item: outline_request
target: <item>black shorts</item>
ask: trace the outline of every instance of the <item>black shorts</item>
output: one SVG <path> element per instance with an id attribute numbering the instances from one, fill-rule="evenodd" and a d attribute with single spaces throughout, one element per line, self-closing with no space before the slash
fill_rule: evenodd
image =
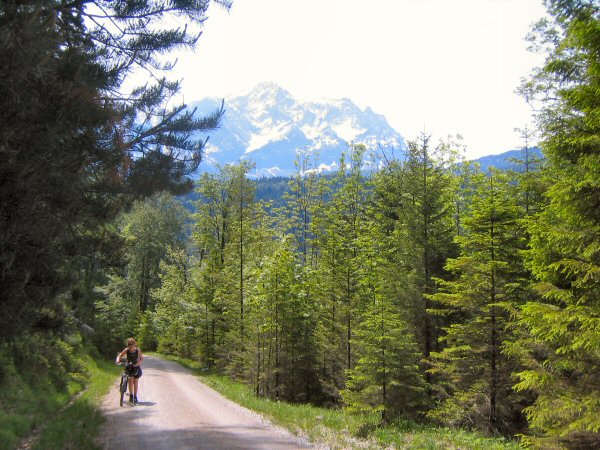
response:
<path id="1" fill-rule="evenodd" d="M 142 375 L 142 371 L 141 367 L 137 366 L 130 366 L 126 369 L 128 370 L 128 375 L 133 377 L 136 378 L 140 378 Z"/>

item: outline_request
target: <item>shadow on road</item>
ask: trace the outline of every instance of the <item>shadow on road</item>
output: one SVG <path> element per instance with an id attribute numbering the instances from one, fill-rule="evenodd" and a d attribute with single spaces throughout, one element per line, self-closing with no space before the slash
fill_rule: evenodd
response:
<path id="1" fill-rule="evenodd" d="M 135 407 L 142 406 L 147 406 L 145 407 L 157 405 L 157 403 L 155 402 L 147 401 L 145 402 L 138 402 L 135 406 Z"/>

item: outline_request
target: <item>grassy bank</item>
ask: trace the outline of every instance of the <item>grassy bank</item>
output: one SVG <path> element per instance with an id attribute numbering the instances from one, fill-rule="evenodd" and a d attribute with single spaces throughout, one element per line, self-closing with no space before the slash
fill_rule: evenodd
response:
<path id="1" fill-rule="evenodd" d="M 69 449 L 94 448 L 94 439 L 103 420 L 98 408 L 100 397 L 104 394 L 115 378 L 119 368 L 97 358 L 92 358 L 82 351 L 74 355 L 65 356 L 51 362 L 45 367 L 35 367 L 39 362 L 39 355 L 32 358 L 30 369 L 17 369 L 15 364 L 3 353 L 2 379 L 0 383 L 0 449 L 13 449 L 26 443 L 29 449 Z M 48 348 L 49 353 L 57 350 Z"/>
<path id="2" fill-rule="evenodd" d="M 499 438 L 486 438 L 477 433 L 460 430 L 434 427 L 409 421 L 401 421 L 383 428 L 375 426 L 378 420 L 376 416 L 358 415 L 350 414 L 344 411 L 272 401 L 264 398 L 257 398 L 250 388 L 225 376 L 204 370 L 195 362 L 171 356 L 158 355 L 177 362 L 191 369 L 205 383 L 231 400 L 247 408 L 262 414 L 270 420 L 297 435 L 303 436 L 311 441 L 325 444 L 334 449 L 359 448 L 388 448 L 392 446 L 396 448 L 411 449 L 520 449 L 519 444 Z"/>
<path id="3" fill-rule="evenodd" d="M 86 388 L 82 395 L 69 406 L 56 415 L 46 424 L 40 437 L 33 445 L 33 450 L 86 449 L 99 449 L 95 442 L 101 425 L 104 421 L 99 408 L 101 398 L 105 395 L 116 379 L 120 370 L 112 362 L 86 357 L 85 364 L 88 380 Z"/>

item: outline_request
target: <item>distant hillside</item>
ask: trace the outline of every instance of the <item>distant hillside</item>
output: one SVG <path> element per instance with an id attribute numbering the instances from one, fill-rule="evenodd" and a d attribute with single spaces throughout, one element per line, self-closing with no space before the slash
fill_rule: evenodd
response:
<path id="1" fill-rule="evenodd" d="M 514 150 L 495 155 L 490 155 L 478 158 L 472 161 L 479 163 L 482 170 L 488 170 L 490 166 L 502 170 L 510 170 L 521 171 L 520 164 L 514 161 L 516 160 L 524 160 L 524 150 Z M 535 158 L 544 159 L 543 155 L 540 148 L 529 148 L 530 158 Z"/>
<path id="2" fill-rule="evenodd" d="M 291 177 L 285 176 L 272 176 L 268 177 L 261 177 L 254 180 L 256 184 L 256 201 L 271 201 L 274 207 L 282 206 L 284 202 L 283 197 L 288 188 Z M 496 155 L 490 155 L 478 158 L 472 161 L 480 164 L 481 170 L 487 171 L 491 166 L 501 170 L 512 170 L 519 171 L 523 168 L 515 161 L 524 159 L 524 150 L 513 150 Z M 193 210 L 192 201 L 198 200 L 199 196 L 195 193 L 191 193 L 181 198 L 188 209 Z M 538 158 L 543 159 L 543 154 L 539 148 L 529 149 L 530 154 L 530 158 Z"/>
<path id="3" fill-rule="evenodd" d="M 256 201 L 273 201 L 273 207 L 279 207 L 284 204 L 283 197 L 285 192 L 288 191 L 288 186 L 291 179 L 290 177 L 282 177 L 280 176 L 276 177 L 262 177 L 255 180 L 256 184 Z"/>

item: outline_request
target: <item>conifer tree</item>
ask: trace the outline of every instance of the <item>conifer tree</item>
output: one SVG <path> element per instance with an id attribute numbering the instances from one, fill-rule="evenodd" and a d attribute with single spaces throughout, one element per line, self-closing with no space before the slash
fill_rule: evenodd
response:
<path id="1" fill-rule="evenodd" d="M 166 80 L 161 74 L 172 65 L 162 63 L 163 56 L 176 49 L 193 48 L 199 36 L 186 28 L 169 28 L 167 17 L 177 16 L 200 27 L 205 19 L 209 1 L 40 1 L 7 1 L 0 3 L 0 95 L 3 103 L 0 113 L 0 269 L 0 306 L 4 312 L 0 321 L 0 340 L 8 339 L 33 326 L 43 329 L 56 329 L 61 327 L 78 295 L 67 291 L 81 271 L 92 271 L 96 261 L 108 261 L 117 241 L 107 224 L 135 200 L 163 190 L 179 193 L 188 191 L 192 184 L 188 176 L 198 167 L 205 139 L 198 139 L 194 134 L 212 130 L 218 125 L 222 110 L 199 119 L 183 105 L 168 106 L 180 83 Z M 126 93 L 123 83 L 135 71 L 146 74 L 147 84 Z"/>
<path id="2" fill-rule="evenodd" d="M 550 0 L 545 2 L 553 19 L 539 22 L 533 43 L 548 51 L 546 62 L 522 88 L 529 100 L 541 100 L 541 112 L 538 117 L 542 140 L 541 145 L 548 162 L 553 184 L 548 191 L 549 205 L 530 222 L 531 250 L 528 256 L 530 268 L 536 278 L 540 301 L 526 303 L 522 310 L 521 323 L 531 336 L 521 341 L 520 351 L 529 368 L 519 373 L 518 390 L 532 390 L 537 397 L 535 404 L 526 410 L 534 435 L 528 442 L 541 446 L 577 445 L 590 448 L 600 445 L 600 372 L 598 362 L 600 358 L 600 230 L 600 167 L 598 107 L 600 92 L 600 7 L 596 1 Z"/>
<path id="3" fill-rule="evenodd" d="M 209 359 L 219 363 L 221 368 L 229 367 L 232 374 L 243 374 L 243 369 L 246 319 L 245 314 L 246 297 L 252 286 L 246 282 L 251 272 L 251 266 L 256 263 L 249 248 L 252 244 L 253 222 L 256 211 L 256 205 L 254 201 L 254 184 L 246 177 L 252 165 L 244 163 L 219 167 L 219 173 L 215 175 L 204 174 L 199 188 L 200 200 L 196 203 L 197 209 L 194 238 L 199 256 L 196 274 L 198 294 L 202 299 L 206 318 L 204 340 L 210 355 Z"/>
<path id="4" fill-rule="evenodd" d="M 433 307 L 428 297 L 436 291 L 435 277 L 445 276 L 444 265 L 447 258 L 455 253 L 455 247 L 453 243 L 454 231 L 452 201 L 453 178 L 449 170 L 451 160 L 446 153 L 447 147 L 442 145 L 432 149 L 429 135 L 422 134 L 418 140 L 409 143 L 407 158 L 402 167 L 400 193 L 396 195 L 400 202 L 397 206 L 399 247 L 401 249 L 403 262 L 408 274 L 409 283 L 404 300 L 406 309 L 412 315 L 407 317 L 415 331 L 425 363 L 432 352 L 440 349 L 438 339 L 440 332 L 439 318 L 430 311 Z"/>
<path id="5" fill-rule="evenodd" d="M 316 325 L 316 316 L 311 299 L 304 285 L 301 275 L 302 266 L 298 262 L 302 257 L 294 252 L 291 235 L 281 237 L 275 246 L 272 253 L 264 256 L 260 269 L 257 273 L 256 286 L 253 293 L 249 323 L 255 330 L 253 348 L 249 348 L 251 354 L 256 349 L 254 361 L 257 394 L 290 401 L 314 401 L 319 389 L 315 365 L 315 347 L 314 336 Z"/>
<path id="6" fill-rule="evenodd" d="M 298 251 L 302 258 L 302 264 L 309 266 L 316 263 L 314 260 L 315 256 L 312 245 L 315 214 L 318 214 L 319 206 L 323 202 L 324 189 L 323 178 L 319 176 L 317 168 L 318 155 L 306 152 L 298 152 L 295 162 L 295 172 L 288 184 L 288 190 L 284 193 L 285 209 L 279 213 L 286 218 L 283 225 L 295 238 Z"/>
<path id="7" fill-rule="evenodd" d="M 278 230 L 283 230 L 292 240 L 296 258 L 294 271 L 296 279 L 292 312 L 288 322 L 294 342 L 291 348 L 291 363 L 297 377 L 288 383 L 288 396 L 295 401 L 301 400 L 313 402 L 322 395 L 321 383 L 317 375 L 317 361 L 323 353 L 321 343 L 317 341 L 318 315 L 317 309 L 323 293 L 323 285 L 319 282 L 318 268 L 321 256 L 317 242 L 317 224 L 322 222 L 324 211 L 324 199 L 328 190 L 326 178 L 319 174 L 317 167 L 318 154 L 309 152 L 298 152 L 295 163 L 296 169 L 295 174 L 289 182 L 287 191 L 284 196 L 285 206 L 277 211 Z"/>
<path id="8" fill-rule="evenodd" d="M 320 313 L 321 318 L 319 335 L 323 350 L 322 373 L 323 384 L 332 402 L 339 401 L 339 389 L 343 388 L 346 379 L 345 371 L 352 368 L 355 363 L 353 358 L 352 339 L 353 329 L 360 315 L 361 303 L 359 270 L 360 264 L 359 231 L 360 225 L 365 216 L 367 191 L 362 170 L 362 162 L 365 149 L 362 145 L 350 146 L 348 155 L 342 155 L 337 176 L 331 180 L 332 188 L 331 201 L 325 205 L 321 216 L 316 218 L 315 223 L 316 244 L 319 252 L 319 264 L 315 274 L 319 283 Z"/>
<path id="9" fill-rule="evenodd" d="M 248 384 L 253 386 L 256 396 L 270 396 L 274 393 L 269 388 L 269 380 L 273 370 L 268 357 L 271 343 L 271 334 L 269 302 L 265 300 L 264 284 L 260 281 L 268 270 L 271 257 L 277 252 L 279 243 L 273 236 L 275 227 L 274 222 L 275 218 L 268 213 L 271 205 L 260 202 L 255 210 L 252 225 L 252 257 L 255 261 L 249 269 L 249 289 L 247 295 L 247 319 L 248 324 L 244 367 L 246 368 L 243 377 Z"/>
<path id="10" fill-rule="evenodd" d="M 396 250 L 393 244 L 395 236 L 387 232 L 385 222 L 381 220 L 382 212 L 372 203 L 367 220 L 361 221 L 359 241 L 361 252 L 360 277 L 363 308 L 360 314 L 352 342 L 355 348 L 356 362 L 353 368 L 347 371 L 346 387 L 342 392 L 344 402 L 350 411 L 380 412 L 382 423 L 388 423 L 399 416 L 416 417 L 423 408 L 425 400 L 426 385 L 418 364 L 420 356 L 415 338 L 401 312 L 397 299 L 398 266 L 394 257 Z"/>
<path id="11" fill-rule="evenodd" d="M 532 141 L 535 135 L 527 126 L 523 129 L 516 129 L 519 133 L 523 141 L 523 145 L 521 151 L 521 156 L 517 158 L 511 158 L 511 161 L 517 166 L 514 175 L 517 185 L 516 194 L 519 199 L 519 204 L 524 211 L 525 218 L 528 218 L 540 210 L 544 203 L 544 195 L 546 188 L 546 184 L 544 180 L 543 164 L 544 160 L 536 155 L 532 146 Z"/>
<path id="12" fill-rule="evenodd" d="M 246 177 L 252 166 L 246 162 L 234 165 L 228 165 L 223 168 L 224 186 L 229 205 L 229 224 L 228 241 L 224 249 L 223 276 L 222 283 L 216 293 L 222 303 L 228 323 L 228 332 L 221 350 L 226 364 L 231 374 L 240 375 L 244 373 L 243 365 L 246 342 L 246 329 L 247 325 L 246 308 L 246 298 L 251 287 L 247 280 L 251 271 L 251 266 L 254 262 L 250 255 L 251 242 L 253 211 L 256 206 L 254 196 L 254 184 Z"/>
<path id="13" fill-rule="evenodd" d="M 453 319 L 453 323 L 445 329 L 443 340 L 446 346 L 441 352 L 433 353 L 434 366 L 431 371 L 438 376 L 442 403 L 430 415 L 450 425 L 476 427 L 490 434 L 515 432 L 514 418 L 519 415 L 519 406 L 512 392 L 512 372 L 519 366 L 502 352 L 504 342 L 513 339 L 509 325 L 510 311 L 515 310 L 524 289 L 523 266 L 520 252 L 524 247 L 523 235 L 518 224 L 520 213 L 512 195 L 507 176 L 492 169 L 488 175 L 480 174 L 475 176 L 476 193 L 472 198 L 469 216 L 464 219 L 465 234 L 455 238 L 460 246 L 460 256 L 447 261 L 446 268 L 453 275 L 448 281 L 438 280 L 441 290 L 431 296 Z"/>
<path id="14" fill-rule="evenodd" d="M 197 253 L 197 257 L 193 265 L 193 281 L 199 301 L 202 306 L 202 330 L 201 334 L 202 348 L 201 357 L 208 367 L 213 367 L 217 362 L 218 350 L 222 344 L 225 334 L 229 329 L 223 313 L 224 304 L 217 298 L 217 292 L 223 282 L 224 277 L 223 268 L 225 260 L 225 249 L 230 240 L 231 214 L 231 201 L 223 168 L 219 168 L 219 174 L 213 174 L 205 173 L 201 176 L 197 192 L 201 198 L 194 203 L 197 212 L 194 215 L 194 222 L 192 236 L 193 244 Z"/>

